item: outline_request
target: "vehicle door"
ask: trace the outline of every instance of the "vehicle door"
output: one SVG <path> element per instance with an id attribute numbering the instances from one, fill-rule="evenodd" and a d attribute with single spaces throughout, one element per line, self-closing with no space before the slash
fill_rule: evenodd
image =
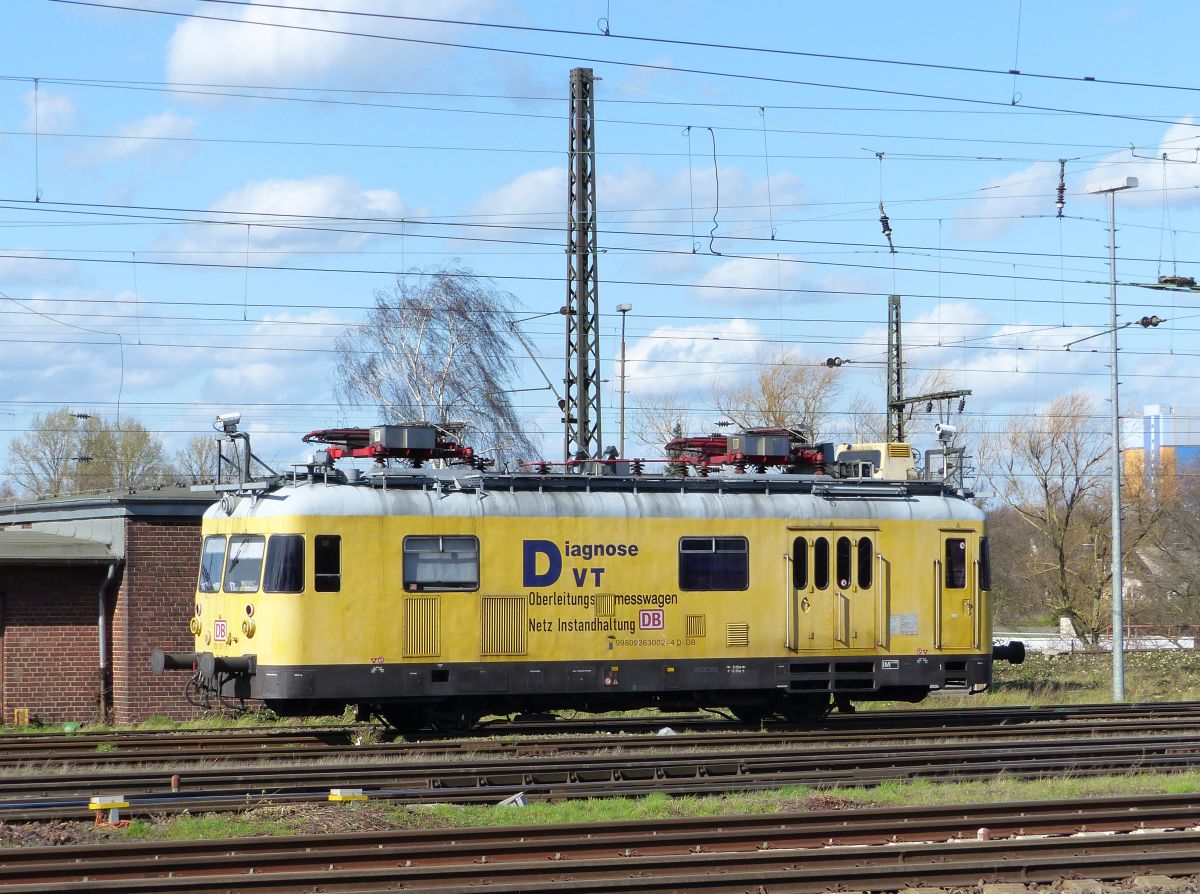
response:
<path id="1" fill-rule="evenodd" d="M 880 571 L 882 560 L 877 551 L 878 531 L 842 529 L 789 530 L 791 548 L 787 558 L 788 576 L 787 589 L 786 646 L 793 651 L 834 651 L 840 649 L 870 649 L 876 646 L 885 615 L 883 580 Z"/>
<path id="2" fill-rule="evenodd" d="M 968 529 L 941 529 L 939 540 L 939 554 L 934 560 L 934 648 L 956 651 L 980 647 L 980 574 L 979 537 L 976 531 Z"/>

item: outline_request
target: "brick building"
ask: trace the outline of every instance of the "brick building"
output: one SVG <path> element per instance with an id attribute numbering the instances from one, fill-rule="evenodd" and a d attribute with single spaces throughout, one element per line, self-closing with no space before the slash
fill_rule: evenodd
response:
<path id="1" fill-rule="evenodd" d="M 0 512 L 0 705 L 4 722 L 12 722 L 15 708 L 27 708 L 32 718 L 48 723 L 106 720 L 128 724 L 157 714 L 181 719 L 195 713 L 184 700 L 179 676 L 155 677 L 149 671 L 149 653 L 153 647 L 190 652 L 193 640 L 186 627 L 192 612 L 202 513 L 213 502 L 212 494 L 194 494 L 182 487 L 130 493 L 74 496 L 5 505 Z"/>

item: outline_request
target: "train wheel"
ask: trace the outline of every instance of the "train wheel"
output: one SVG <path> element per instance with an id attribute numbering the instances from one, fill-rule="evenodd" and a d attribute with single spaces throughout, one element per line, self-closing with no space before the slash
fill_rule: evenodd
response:
<path id="1" fill-rule="evenodd" d="M 440 732 L 450 734 L 460 734 L 472 730 L 479 722 L 480 714 L 469 709 L 457 708 L 437 709 L 430 712 L 429 718 L 434 729 Z"/>
<path id="2" fill-rule="evenodd" d="M 739 705 L 741 706 L 731 706 L 730 711 L 741 723 L 751 726 L 760 726 L 768 712 L 768 710 L 765 705 Z"/>
<path id="3" fill-rule="evenodd" d="M 428 721 L 422 713 L 398 708 L 378 709 L 378 716 L 389 726 L 401 735 L 408 736 L 418 733 L 422 727 L 428 727 Z"/>
<path id="4" fill-rule="evenodd" d="M 795 723 L 813 722 L 823 719 L 829 712 L 831 708 L 831 702 L 829 696 L 792 696 L 785 698 L 779 708 L 779 712 L 787 721 Z"/>

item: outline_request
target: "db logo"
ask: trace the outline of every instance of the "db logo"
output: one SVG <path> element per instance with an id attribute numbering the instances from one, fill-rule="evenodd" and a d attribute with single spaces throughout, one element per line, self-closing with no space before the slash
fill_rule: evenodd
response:
<path id="1" fill-rule="evenodd" d="M 660 609 L 639 610 L 639 628 L 643 630 L 659 630 L 664 629 L 664 611 Z"/>
<path id="2" fill-rule="evenodd" d="M 213 637 L 216 642 L 225 642 L 227 639 L 227 620 L 223 619 L 215 619 Z"/>

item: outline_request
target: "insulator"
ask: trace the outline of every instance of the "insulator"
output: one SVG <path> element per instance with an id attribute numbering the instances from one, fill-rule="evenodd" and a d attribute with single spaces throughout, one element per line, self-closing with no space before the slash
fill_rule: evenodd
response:
<path id="1" fill-rule="evenodd" d="M 965 398 L 960 398 L 958 405 L 958 413 L 962 413 L 965 408 Z"/>
<path id="2" fill-rule="evenodd" d="M 887 240 L 890 252 L 896 254 L 892 239 L 892 231 L 888 217 L 884 209 L 884 206 L 881 200 L 879 207 L 880 207 L 880 221 L 883 234 Z"/>
<path id="3" fill-rule="evenodd" d="M 1059 182 L 1057 188 L 1057 197 L 1056 206 L 1058 210 L 1057 217 L 1062 218 L 1065 204 L 1065 160 L 1060 159 L 1060 173 Z"/>

